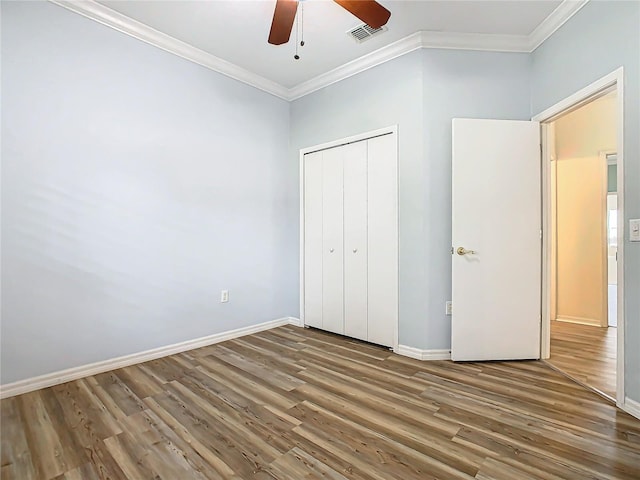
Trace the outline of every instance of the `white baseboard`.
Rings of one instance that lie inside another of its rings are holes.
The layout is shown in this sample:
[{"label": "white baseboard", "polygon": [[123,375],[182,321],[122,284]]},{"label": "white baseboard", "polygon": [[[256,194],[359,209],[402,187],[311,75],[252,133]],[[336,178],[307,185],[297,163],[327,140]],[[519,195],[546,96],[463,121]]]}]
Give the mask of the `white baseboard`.
[{"label": "white baseboard", "polygon": [[557,317],[555,321],[569,323],[585,325],[598,327],[602,327],[601,326],[600,320],[583,317],[564,316],[560,317]]},{"label": "white baseboard", "polygon": [[289,325],[300,327],[304,327],[304,324],[300,318],[292,317],[288,317],[289,323]]},{"label": "white baseboard", "polygon": [[624,405],[621,407],[624,411],[637,418],[640,419],[640,402],[633,400],[629,397],[625,397]]},{"label": "white baseboard", "polygon": [[109,371],[179,353],[232,339],[289,324],[294,325],[300,325],[300,320],[293,317],[285,317],[279,319],[182,342],[94,363],[71,368],[15,382],[0,386],[0,399],[14,396]]},{"label": "white baseboard", "polygon": [[451,355],[450,350],[445,349],[437,350],[425,350],[419,349],[412,347],[403,345],[399,345],[394,353],[419,360],[451,360]]}]

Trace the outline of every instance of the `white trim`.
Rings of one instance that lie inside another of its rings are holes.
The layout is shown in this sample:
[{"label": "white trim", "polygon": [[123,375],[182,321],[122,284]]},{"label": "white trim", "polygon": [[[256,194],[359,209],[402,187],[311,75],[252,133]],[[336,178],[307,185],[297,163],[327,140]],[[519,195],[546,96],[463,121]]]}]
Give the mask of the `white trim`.
[{"label": "white trim", "polygon": [[[599,156],[601,165],[602,177],[602,181],[601,185],[602,191],[602,203],[603,221],[601,233],[602,237],[602,253],[603,257],[602,274],[602,285],[604,285],[602,292],[602,311],[600,325],[602,327],[609,327],[610,322],[609,317],[609,291],[608,287],[609,265],[609,241],[608,218],[609,213],[608,208],[608,165],[607,156],[616,153],[615,150],[604,150],[599,152]],[[617,278],[617,264],[616,266],[616,280]],[[617,297],[616,299],[616,307],[617,305]],[[615,193],[617,198],[617,191]]]},{"label": "white trim", "polygon": [[619,405],[625,398],[625,362],[624,353],[626,325],[624,294],[625,287],[624,276],[624,267],[625,235],[626,231],[624,211],[625,207],[624,202],[624,132],[625,128],[624,117],[624,72],[622,66],[616,71],[617,75],[616,81],[617,125],[617,135],[616,139],[617,155],[617,200],[618,216],[617,221],[618,227],[617,250],[618,257],[617,274],[617,360],[616,377],[617,381],[616,398]]},{"label": "white trim", "polygon": [[304,150],[301,150],[299,154],[299,213],[300,217],[299,224],[299,281],[300,288],[299,293],[299,314],[302,325],[305,326],[305,298],[304,294],[305,290],[304,286],[305,272],[304,268],[305,264],[304,260],[305,254],[305,234],[304,211],[304,188],[305,184],[304,173]]},{"label": "white trim", "polygon": [[293,326],[300,327],[304,327],[304,323],[303,322],[300,318],[292,317],[287,317],[289,322],[288,324]]},{"label": "white trim", "polygon": [[536,49],[557,30],[563,25],[589,1],[587,0],[564,0],[528,37],[530,52]]},{"label": "white trim", "polygon": [[[617,275],[618,289],[617,347],[616,384],[616,403],[622,409],[625,397],[624,352],[625,319],[624,298],[624,242],[625,238],[624,207],[624,68],[620,67],[533,117],[532,119],[541,123],[543,143],[546,141],[548,125],[561,115],[567,113],[616,89],[616,111],[617,133],[616,143],[618,164],[617,178],[618,186],[618,269]],[[542,148],[542,168],[543,196],[542,200],[543,216],[543,272],[542,287],[543,291],[542,300],[541,356],[542,360],[550,357],[550,300],[551,240],[546,232],[550,232],[549,200],[550,161],[547,149]]]},{"label": "white trim", "polygon": [[418,49],[423,48],[422,43],[422,32],[417,32],[411,35],[340,66],[332,70],[292,87],[288,92],[288,99],[291,101],[299,98],[357,74],[362,72],[368,69]]},{"label": "white trim", "polygon": [[[304,256],[305,238],[304,231],[305,226],[304,205],[304,155],[315,152],[373,138],[384,135],[390,134],[394,136],[395,144],[396,164],[396,168],[399,168],[398,134],[398,125],[394,125],[385,127],[317,145],[303,148],[299,152],[299,189],[300,207],[299,235],[300,241],[299,245],[300,259],[299,281],[300,287],[299,297],[300,301],[300,320],[303,326],[304,324],[305,301],[304,296],[305,287]],[[394,327],[393,351],[398,350],[399,334],[399,301],[398,299],[397,312],[397,321]],[[399,209],[399,197],[395,207]],[[399,269],[399,257],[396,262]],[[399,235],[399,224],[397,230]],[[399,186],[397,190],[399,196]]]},{"label": "white trim", "polygon": [[305,154],[311,153],[352,143],[388,134],[393,134],[397,135],[398,131],[398,125],[393,125],[391,126],[382,128],[358,134],[313,146],[300,149],[300,158],[302,159]]},{"label": "white trim", "polygon": [[286,100],[288,99],[288,89],[277,83],[202,50],[159,31],[143,23],[137,21],[93,0],[48,0],[51,2],[137,39],[234,79]]},{"label": "white trim", "polygon": [[451,49],[529,53],[533,51],[581,8],[586,4],[588,0],[565,0],[529,35],[482,34],[427,31],[420,31],[406,37],[295,86],[289,88],[161,32],[145,24],[120,13],[94,0],[48,0],[53,3],[118,31],[217,72],[283,99],[291,101],[362,72],[368,69],[421,48]]},{"label": "white trim", "polygon": [[583,317],[571,316],[557,316],[555,321],[567,323],[578,324],[596,327],[604,327],[599,319],[595,319]]},{"label": "white trim", "polygon": [[640,419],[640,402],[634,400],[628,397],[626,397],[623,405],[619,405],[621,409],[633,416]]},{"label": "white trim", "polygon": [[[556,163],[551,163],[555,158],[555,127],[550,124],[540,124],[541,130],[540,140],[541,160],[541,228],[540,232],[541,240],[541,288],[540,359],[544,360],[550,358],[550,322],[557,319],[557,292],[551,291],[557,281],[557,275],[555,263],[556,227],[554,221],[555,213],[551,210],[556,204],[556,191],[552,189],[551,180],[551,164],[555,169]],[[549,343],[545,343],[545,339],[549,339]]]},{"label": "white trim", "polygon": [[419,49],[433,48],[438,49],[448,49],[511,52],[529,52],[529,41],[527,36],[508,35],[420,31],[406,37],[356,59],[346,63],[334,69],[295,86],[290,89],[288,99],[291,101],[297,99],[386,62]]},{"label": "white trim", "polygon": [[423,361],[432,360],[451,360],[451,351],[447,349],[425,350],[403,345],[398,345],[394,352],[400,355]]},{"label": "white trim", "polygon": [[291,317],[286,317],[250,326],[228,331],[136,353],[59,371],[15,382],[0,386],[0,399],[14,396],[109,371],[206,346],[281,326],[290,324],[297,325],[301,320]]},{"label": "white trim", "polygon": [[460,33],[429,31],[422,31],[422,48],[429,49],[444,49],[467,50],[485,51],[506,52],[530,53],[529,40],[528,36],[522,35],[464,33]]},{"label": "white trim", "polygon": [[[618,69],[602,77],[591,84],[585,87],[536,115],[532,117],[532,120],[542,123],[550,122],[560,115],[568,113],[591,101],[596,97],[608,93],[608,88],[621,84],[623,77],[623,67],[619,67]],[[622,97],[618,94],[618,98]]]}]

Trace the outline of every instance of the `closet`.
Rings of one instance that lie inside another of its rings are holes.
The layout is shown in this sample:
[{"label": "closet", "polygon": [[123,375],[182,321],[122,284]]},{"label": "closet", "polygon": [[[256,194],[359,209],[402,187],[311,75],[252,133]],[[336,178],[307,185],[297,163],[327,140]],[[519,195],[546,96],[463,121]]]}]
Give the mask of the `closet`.
[{"label": "closet", "polygon": [[303,157],[303,308],[305,325],[390,347],[396,344],[398,308],[398,268],[397,157],[395,132],[306,154]]}]

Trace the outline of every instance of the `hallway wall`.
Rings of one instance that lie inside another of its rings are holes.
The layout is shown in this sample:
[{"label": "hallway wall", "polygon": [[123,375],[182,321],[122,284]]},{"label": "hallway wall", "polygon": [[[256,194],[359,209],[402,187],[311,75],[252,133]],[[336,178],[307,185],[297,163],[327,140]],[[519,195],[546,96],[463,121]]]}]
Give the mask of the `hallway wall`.
[{"label": "hallway wall", "polygon": [[555,135],[556,213],[556,290],[557,300],[556,315],[557,319],[599,326],[607,324],[607,288],[606,215],[607,169],[606,161],[600,154],[606,151],[616,151],[616,120],[615,116],[616,94],[610,94],[580,108],[554,122]]}]

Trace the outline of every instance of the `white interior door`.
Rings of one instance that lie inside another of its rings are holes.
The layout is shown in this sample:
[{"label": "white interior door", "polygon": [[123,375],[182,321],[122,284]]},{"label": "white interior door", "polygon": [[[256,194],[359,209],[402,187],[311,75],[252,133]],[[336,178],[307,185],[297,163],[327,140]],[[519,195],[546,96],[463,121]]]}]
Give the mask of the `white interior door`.
[{"label": "white interior door", "polygon": [[367,281],[368,259],[367,236],[367,141],[362,141],[339,147],[343,150],[344,158],[344,287],[344,334],[358,339],[367,340],[368,331],[367,326]]},{"label": "white interior door", "polygon": [[322,240],[323,244],[322,257],[322,328],[335,333],[344,334],[344,312],[343,263],[344,259],[343,238],[343,180],[344,148],[332,148],[322,152]]},{"label": "white interior door", "polygon": [[538,122],[465,119],[453,119],[452,226],[452,357],[454,361],[531,359],[540,358],[541,292],[541,241],[540,128]]}]

